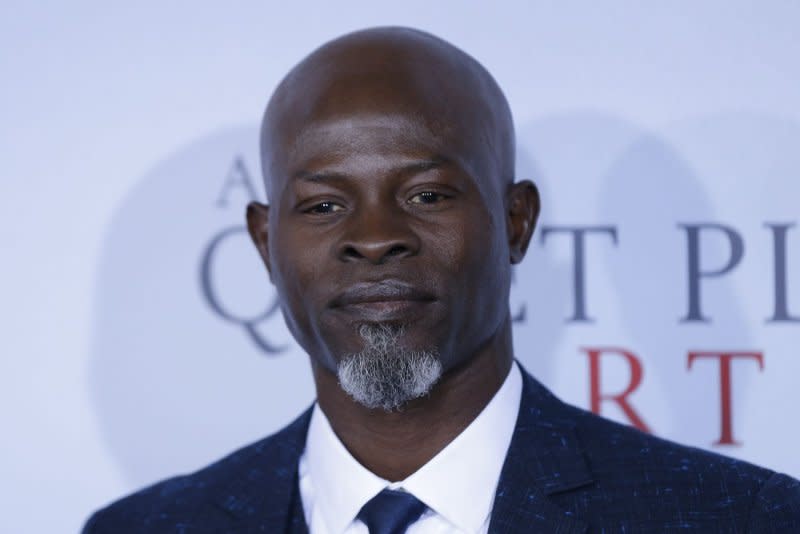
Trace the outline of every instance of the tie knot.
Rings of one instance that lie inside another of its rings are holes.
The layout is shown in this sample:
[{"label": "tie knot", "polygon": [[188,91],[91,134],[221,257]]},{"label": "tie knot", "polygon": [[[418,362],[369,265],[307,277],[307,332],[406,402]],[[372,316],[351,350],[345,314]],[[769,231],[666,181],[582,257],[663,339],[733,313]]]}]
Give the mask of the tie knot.
[{"label": "tie knot", "polygon": [[411,494],[403,491],[385,489],[368,501],[361,509],[357,517],[367,525],[370,534],[404,534],[409,525],[418,519],[426,509],[426,505]]}]

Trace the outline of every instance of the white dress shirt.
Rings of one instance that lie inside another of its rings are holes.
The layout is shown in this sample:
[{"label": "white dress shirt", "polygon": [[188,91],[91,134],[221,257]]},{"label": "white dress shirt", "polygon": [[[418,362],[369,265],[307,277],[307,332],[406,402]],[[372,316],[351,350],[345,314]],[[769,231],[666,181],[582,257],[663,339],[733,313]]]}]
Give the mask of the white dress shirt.
[{"label": "white dress shirt", "polygon": [[418,470],[402,481],[392,483],[377,476],[361,465],[347,450],[333,431],[327,418],[318,405],[314,406],[307,436],[306,447],[299,461],[299,484],[305,518],[311,534],[369,534],[366,525],[355,517],[364,504],[385,488],[408,491],[429,507],[419,519],[408,528],[407,534],[459,533],[464,534],[487,533],[496,489],[517,419],[522,389],[522,375],[515,363],[499,390],[479,415],[447,446]]}]

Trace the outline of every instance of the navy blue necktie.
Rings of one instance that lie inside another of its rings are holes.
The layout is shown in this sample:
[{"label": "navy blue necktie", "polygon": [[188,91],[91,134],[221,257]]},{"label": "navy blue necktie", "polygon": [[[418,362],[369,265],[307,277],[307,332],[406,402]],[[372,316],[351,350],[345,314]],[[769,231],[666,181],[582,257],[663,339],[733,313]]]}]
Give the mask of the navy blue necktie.
[{"label": "navy blue necktie", "polygon": [[428,507],[410,493],[388,489],[384,489],[377,495],[367,502],[361,509],[357,517],[367,525],[370,534],[404,534],[409,525],[416,521]]}]

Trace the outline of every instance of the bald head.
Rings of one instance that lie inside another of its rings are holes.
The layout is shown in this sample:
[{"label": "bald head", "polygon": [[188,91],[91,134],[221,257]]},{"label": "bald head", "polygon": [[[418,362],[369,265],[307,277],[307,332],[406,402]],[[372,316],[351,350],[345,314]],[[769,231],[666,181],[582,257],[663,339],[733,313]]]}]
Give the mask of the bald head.
[{"label": "bald head", "polygon": [[[299,150],[307,151],[315,142],[314,136],[308,134],[309,126],[346,121],[355,128],[362,124],[390,128],[436,147],[440,157],[457,160],[483,181],[497,185],[514,182],[514,129],[509,107],[501,90],[486,69],[463,51],[432,35],[413,29],[391,27],[364,30],[346,35],[321,46],[302,61],[282,80],[269,102],[262,126],[262,163],[269,197],[274,200],[275,190],[293,171],[293,156]],[[326,146],[326,150],[346,150],[355,148]]]},{"label": "bald head", "polygon": [[[456,404],[475,402],[481,387],[489,398],[500,385],[485,377],[502,378],[511,366],[509,296],[512,264],[522,261],[538,215],[538,195],[531,181],[514,181],[514,132],[509,107],[496,82],[479,63],[459,49],[429,34],[404,28],[379,28],[352,33],[321,46],[293,69],[279,85],[269,103],[262,127],[262,161],[270,204],[250,203],[247,214],[248,228],[274,283],[288,328],[312,358],[320,405],[356,400],[364,406],[395,406],[424,394],[442,375],[471,368],[475,381]],[[385,325],[394,333],[388,345],[405,348],[392,354],[380,352],[379,363],[398,356],[396,372],[367,373],[377,361],[366,356],[363,325]],[[341,366],[353,356],[366,366],[355,366],[356,381]],[[409,364],[427,354],[411,381]],[[378,402],[365,401],[373,392],[393,392]]]}]

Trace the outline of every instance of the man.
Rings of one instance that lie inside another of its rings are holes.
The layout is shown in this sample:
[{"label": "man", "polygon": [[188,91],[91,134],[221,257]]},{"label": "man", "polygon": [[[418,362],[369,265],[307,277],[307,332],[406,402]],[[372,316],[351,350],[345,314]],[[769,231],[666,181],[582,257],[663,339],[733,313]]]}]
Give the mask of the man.
[{"label": "man", "polygon": [[484,532],[800,532],[800,483],[789,477],[714,454],[669,443],[561,403],[514,362],[508,301],[512,265],[523,260],[539,211],[538,191],[530,181],[515,181],[513,124],[506,100],[490,74],[470,56],[434,36],[408,29],[382,28],[352,33],[322,46],[293,69],[279,85],[267,106],[262,129],[262,163],[270,206],[252,203],[246,212],[249,231],[276,288],[288,328],[310,356],[318,402],[289,427],[198,472],[164,481],[97,512],[87,524],[85,532],[311,532],[315,533]]}]

